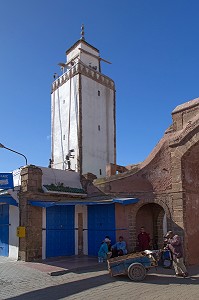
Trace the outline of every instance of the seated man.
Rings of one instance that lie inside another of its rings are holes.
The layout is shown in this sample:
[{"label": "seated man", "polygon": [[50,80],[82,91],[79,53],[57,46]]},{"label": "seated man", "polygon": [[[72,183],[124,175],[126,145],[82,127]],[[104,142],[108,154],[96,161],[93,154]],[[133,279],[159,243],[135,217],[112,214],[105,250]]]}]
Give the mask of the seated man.
[{"label": "seated man", "polygon": [[112,257],[115,257],[125,255],[127,254],[126,243],[123,239],[123,236],[120,236],[119,239],[118,243],[117,241],[114,245],[113,244],[111,248],[113,255],[112,253]]}]

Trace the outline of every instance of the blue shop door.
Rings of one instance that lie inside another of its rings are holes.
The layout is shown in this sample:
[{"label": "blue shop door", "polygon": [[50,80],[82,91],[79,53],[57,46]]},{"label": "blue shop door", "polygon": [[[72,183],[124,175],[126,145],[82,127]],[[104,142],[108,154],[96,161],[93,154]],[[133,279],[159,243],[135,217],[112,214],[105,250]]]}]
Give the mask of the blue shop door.
[{"label": "blue shop door", "polygon": [[0,256],[8,256],[9,252],[9,205],[2,204],[4,205],[0,205]]},{"label": "blue shop door", "polygon": [[88,255],[90,255],[97,256],[101,243],[104,240],[105,236],[109,236],[111,240],[111,243],[114,244],[116,235],[115,232],[115,207],[114,203],[109,205],[98,205],[88,206]]},{"label": "blue shop door", "polygon": [[52,257],[65,256],[74,255],[75,251],[75,242],[74,219],[74,206],[54,206],[46,209],[46,257]]}]

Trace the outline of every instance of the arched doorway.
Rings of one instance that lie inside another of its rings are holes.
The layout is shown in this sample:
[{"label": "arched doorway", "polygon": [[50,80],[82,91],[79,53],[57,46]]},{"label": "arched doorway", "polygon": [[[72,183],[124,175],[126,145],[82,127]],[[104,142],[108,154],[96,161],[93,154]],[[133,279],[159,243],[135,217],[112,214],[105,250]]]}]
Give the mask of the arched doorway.
[{"label": "arched doorway", "polygon": [[164,209],[159,205],[155,203],[148,203],[139,208],[139,209],[136,215],[136,234],[138,235],[142,226],[145,227],[146,232],[150,234],[151,242],[151,248],[154,249],[158,249],[162,248],[163,244],[163,238],[165,231],[166,233],[167,227],[165,213]]}]

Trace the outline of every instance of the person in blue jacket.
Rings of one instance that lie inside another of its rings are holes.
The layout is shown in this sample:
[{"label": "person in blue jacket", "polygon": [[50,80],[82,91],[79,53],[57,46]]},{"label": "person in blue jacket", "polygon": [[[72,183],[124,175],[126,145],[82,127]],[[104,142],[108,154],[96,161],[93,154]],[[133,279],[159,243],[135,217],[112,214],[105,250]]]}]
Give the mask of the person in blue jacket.
[{"label": "person in blue jacket", "polygon": [[119,236],[119,241],[117,242],[113,245],[112,245],[111,249],[112,248],[113,257],[118,256],[126,255],[127,254],[126,243],[123,239],[123,236]]},{"label": "person in blue jacket", "polygon": [[107,259],[109,250],[108,247],[111,242],[112,241],[108,238],[105,238],[101,245],[99,250],[98,253],[98,262],[102,262],[106,260]]}]

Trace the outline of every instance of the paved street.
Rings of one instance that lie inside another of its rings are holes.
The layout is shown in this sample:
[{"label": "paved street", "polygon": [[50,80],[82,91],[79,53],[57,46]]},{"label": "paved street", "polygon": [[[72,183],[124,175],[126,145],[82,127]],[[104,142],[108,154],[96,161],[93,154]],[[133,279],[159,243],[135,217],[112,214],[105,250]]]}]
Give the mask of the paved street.
[{"label": "paved street", "polygon": [[138,283],[130,281],[127,277],[123,276],[111,278],[108,273],[105,265],[100,265],[80,268],[75,270],[70,270],[63,275],[55,276],[50,276],[46,267],[42,268],[41,265],[34,264],[14,261],[4,258],[0,258],[0,299],[12,299],[21,300],[42,299],[46,300],[69,299],[73,300],[86,299],[90,300],[105,299],[112,299],[116,300],[127,299],[137,299],[148,300],[152,299],[165,300],[171,299],[180,300],[188,299],[193,300],[199,299],[199,266],[189,267],[190,278],[175,278],[173,270],[160,268],[150,271],[144,281]]}]

